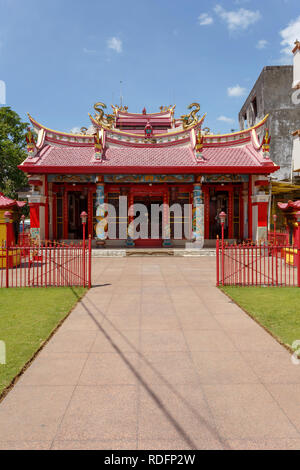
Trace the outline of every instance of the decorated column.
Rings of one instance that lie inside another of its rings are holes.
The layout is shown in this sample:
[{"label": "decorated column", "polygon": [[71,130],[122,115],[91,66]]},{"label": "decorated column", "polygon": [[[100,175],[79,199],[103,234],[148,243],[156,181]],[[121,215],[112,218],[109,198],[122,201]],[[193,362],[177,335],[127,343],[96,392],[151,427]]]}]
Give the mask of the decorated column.
[{"label": "decorated column", "polygon": [[105,200],[104,183],[99,182],[99,180],[101,181],[103,177],[98,177],[98,182],[96,188],[96,218],[97,222],[96,227],[96,236],[98,245],[104,245],[106,240],[107,228],[106,211]]},{"label": "decorated column", "polygon": [[169,197],[168,192],[165,192],[163,196],[163,247],[167,247],[171,246],[171,241],[170,236],[171,238],[170,229],[170,214],[169,201]]},{"label": "decorated column", "polygon": [[134,222],[133,224],[134,218],[134,195],[130,192],[128,199],[128,224],[127,235],[126,246],[130,247],[134,247],[135,246],[134,237]]},{"label": "decorated column", "polygon": [[202,248],[204,244],[204,211],[203,196],[200,182],[196,184],[194,184],[193,195],[193,211],[192,226],[194,242],[200,247],[198,248]]}]

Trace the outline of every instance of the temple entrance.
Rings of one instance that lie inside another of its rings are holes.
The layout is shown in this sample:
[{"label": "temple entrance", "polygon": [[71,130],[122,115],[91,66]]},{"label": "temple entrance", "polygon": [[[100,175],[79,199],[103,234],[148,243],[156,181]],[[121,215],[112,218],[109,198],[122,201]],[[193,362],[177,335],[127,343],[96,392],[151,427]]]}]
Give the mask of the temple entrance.
[{"label": "temple entrance", "polygon": [[[75,191],[68,193],[68,239],[75,240],[82,239],[82,225],[80,215],[83,211],[88,212],[88,198],[86,194],[79,192]],[[86,237],[87,235],[87,225],[86,227]]]},{"label": "temple entrance", "polygon": [[[219,216],[220,212],[223,211],[228,215],[229,202],[229,198],[228,191],[214,191],[210,194],[209,209],[209,239],[216,239],[217,235],[221,238],[221,226]],[[224,237],[228,239],[228,216],[224,226]]]},{"label": "temple entrance", "polygon": [[136,230],[142,237],[135,240],[135,246],[159,247],[162,245],[163,229],[163,218],[162,211],[157,210],[163,203],[163,195],[143,195],[145,196],[136,195],[134,198],[134,202],[137,212],[135,219],[137,221]]}]

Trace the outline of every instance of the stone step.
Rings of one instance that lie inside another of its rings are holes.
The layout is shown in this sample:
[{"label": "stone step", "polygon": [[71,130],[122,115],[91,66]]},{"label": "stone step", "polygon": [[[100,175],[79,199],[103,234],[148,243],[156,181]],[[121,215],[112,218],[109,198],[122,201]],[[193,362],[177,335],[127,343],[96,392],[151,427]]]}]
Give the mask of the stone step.
[{"label": "stone step", "polygon": [[117,249],[113,248],[99,248],[95,249],[92,249],[92,257],[141,257],[148,256],[155,257],[153,256],[167,257],[171,256],[180,257],[188,257],[211,256],[216,256],[216,250],[211,248],[196,249],[168,248],[121,248]]}]

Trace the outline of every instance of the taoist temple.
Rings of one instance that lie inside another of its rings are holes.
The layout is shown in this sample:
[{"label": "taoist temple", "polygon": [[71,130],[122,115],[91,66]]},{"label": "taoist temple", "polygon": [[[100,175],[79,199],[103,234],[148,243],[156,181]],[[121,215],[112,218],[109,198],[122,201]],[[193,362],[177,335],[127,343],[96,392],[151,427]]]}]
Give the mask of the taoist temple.
[{"label": "taoist temple", "polygon": [[[224,211],[227,216],[225,226],[225,238],[229,240],[264,240],[267,234],[270,187],[270,174],[279,169],[270,158],[269,149],[270,138],[267,127],[267,116],[252,128],[224,135],[213,135],[208,128],[203,127],[205,116],[199,117],[200,106],[195,102],[189,106],[189,114],[175,118],[175,106],[163,107],[156,113],[129,113],[127,107],[112,106],[112,114],[105,114],[106,105],[97,102],[94,116],[90,115],[91,129],[82,128],[79,134],[60,132],[47,128],[29,116],[32,126],[27,135],[27,159],[18,167],[27,173],[31,190],[28,196],[30,208],[31,236],[42,239],[63,240],[74,240],[83,238],[80,215],[84,210],[88,215],[86,232],[102,246],[178,246],[212,244],[220,232],[219,212]],[[135,205],[147,208],[147,224],[151,225],[151,209],[154,204],[162,206],[157,237],[149,235],[133,238],[130,228],[136,217]],[[181,237],[175,236],[177,228],[190,223],[190,231],[183,230]],[[115,236],[110,237],[109,224],[116,224]],[[168,209],[174,205],[186,209],[180,213]],[[120,201],[126,201],[126,210],[121,210]],[[106,207],[114,207],[112,212]]]}]

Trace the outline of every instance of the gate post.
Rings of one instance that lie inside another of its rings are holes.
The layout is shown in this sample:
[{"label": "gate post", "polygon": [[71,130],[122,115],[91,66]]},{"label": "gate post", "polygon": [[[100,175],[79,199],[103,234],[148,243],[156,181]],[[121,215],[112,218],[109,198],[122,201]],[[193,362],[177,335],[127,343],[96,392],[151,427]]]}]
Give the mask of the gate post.
[{"label": "gate post", "polygon": [[216,247],[216,285],[218,288],[219,284],[219,237],[217,234]]},{"label": "gate post", "polygon": [[9,253],[8,240],[6,240],[5,248],[6,252],[6,288],[10,287],[9,286]]},{"label": "gate post", "polygon": [[297,284],[299,288],[300,286],[300,212],[299,210],[296,214],[297,228],[296,227],[295,240],[295,244],[297,252],[296,257],[297,255]]},{"label": "gate post", "polygon": [[88,246],[88,288],[91,288],[91,244],[92,246],[91,239],[91,235],[89,235]]}]

